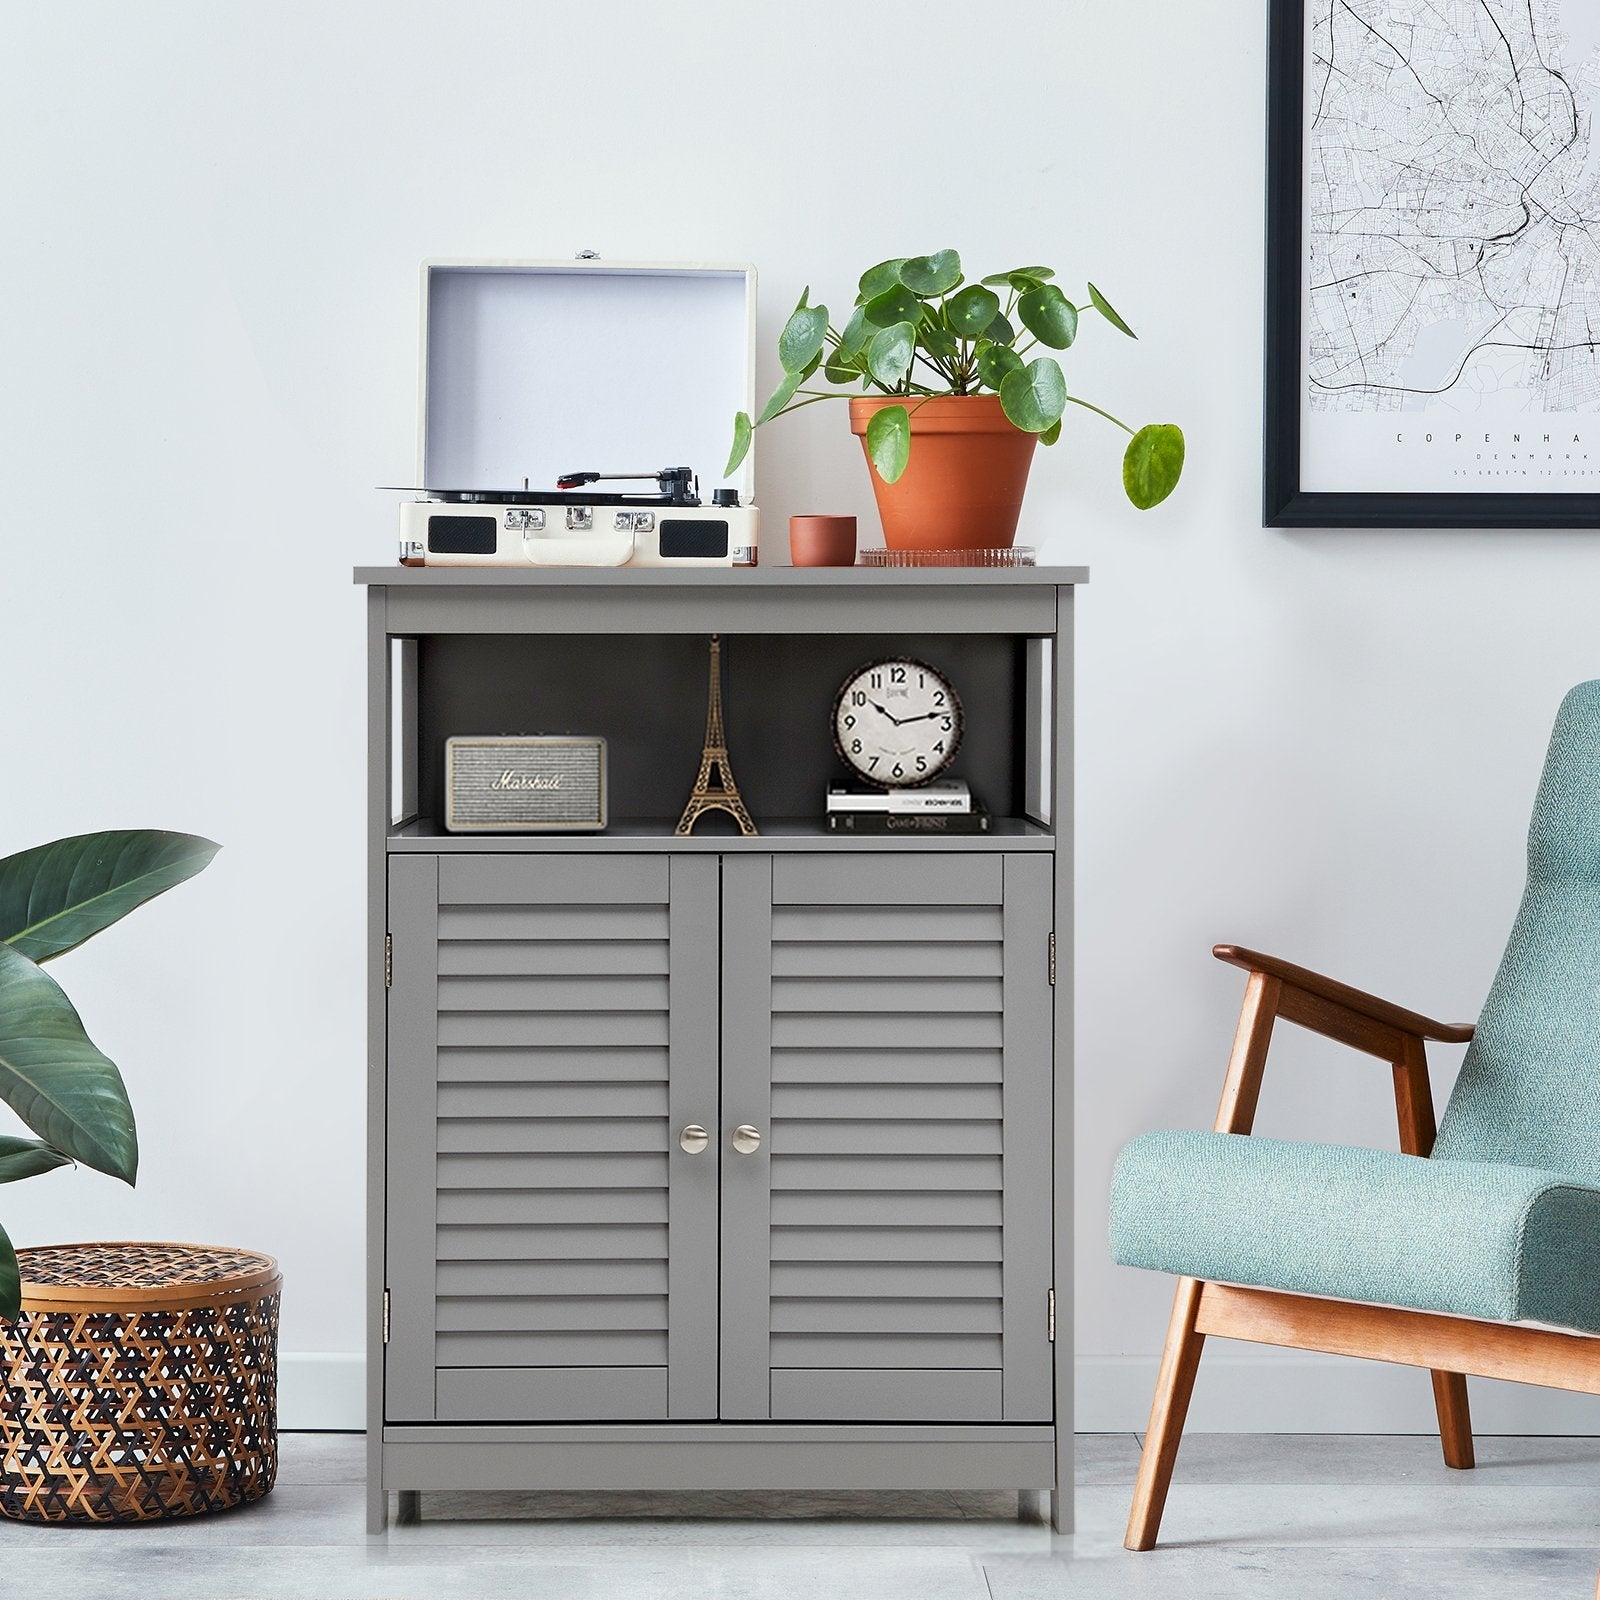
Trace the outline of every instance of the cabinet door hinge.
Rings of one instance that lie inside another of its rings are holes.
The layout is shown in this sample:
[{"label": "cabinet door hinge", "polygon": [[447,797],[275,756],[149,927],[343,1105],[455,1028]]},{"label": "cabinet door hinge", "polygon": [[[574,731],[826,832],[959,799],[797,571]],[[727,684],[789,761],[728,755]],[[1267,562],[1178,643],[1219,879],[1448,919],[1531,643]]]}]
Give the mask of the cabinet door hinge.
[{"label": "cabinet door hinge", "polygon": [[1056,986],[1056,937],[1053,929],[1048,935],[1048,976],[1050,986]]},{"label": "cabinet door hinge", "polygon": [[390,1339],[390,1292],[387,1288],[383,1291],[382,1310],[382,1343],[387,1345]]},{"label": "cabinet door hinge", "polygon": [[1047,1334],[1049,1342],[1054,1342],[1055,1338],[1056,1311],[1055,1304],[1055,1292],[1053,1288],[1047,1290]]},{"label": "cabinet door hinge", "polygon": [[[392,935],[386,933],[384,952],[384,981],[386,990],[392,987]],[[1052,959],[1052,982],[1053,980],[1053,957]]]}]

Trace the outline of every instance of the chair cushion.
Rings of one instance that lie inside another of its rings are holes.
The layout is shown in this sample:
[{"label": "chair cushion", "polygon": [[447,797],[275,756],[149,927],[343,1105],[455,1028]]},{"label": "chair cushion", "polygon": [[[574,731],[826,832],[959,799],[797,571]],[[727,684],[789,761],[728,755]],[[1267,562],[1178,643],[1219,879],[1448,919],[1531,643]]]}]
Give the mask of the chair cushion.
[{"label": "chair cushion", "polygon": [[1554,1172],[1505,1164],[1425,1159],[1366,1148],[1300,1143],[1209,1132],[1167,1131],[1136,1137],[1119,1155],[1112,1190],[1111,1249],[1117,1262],[1209,1280],[1503,1321],[1531,1320],[1600,1333],[1600,1191]]}]

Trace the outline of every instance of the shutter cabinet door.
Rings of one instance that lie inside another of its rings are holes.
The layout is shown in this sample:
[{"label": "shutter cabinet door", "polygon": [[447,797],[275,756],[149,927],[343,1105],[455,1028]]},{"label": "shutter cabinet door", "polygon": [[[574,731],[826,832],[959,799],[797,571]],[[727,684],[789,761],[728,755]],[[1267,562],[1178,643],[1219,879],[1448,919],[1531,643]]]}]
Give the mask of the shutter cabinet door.
[{"label": "shutter cabinet door", "polygon": [[393,962],[389,1039],[388,1281],[392,1299],[385,1396],[390,1420],[489,1421],[708,1418],[716,1414],[715,1290],[718,1147],[689,1156],[677,1142],[683,1124],[716,1122],[718,875],[715,858],[442,855],[394,857],[389,870]]},{"label": "shutter cabinet door", "polygon": [[[727,858],[724,864],[723,1417],[804,1420],[1048,1420],[1053,1412],[1049,1341],[1052,1021],[1047,959],[1053,895],[1048,855],[927,854]],[[735,1154],[730,1133],[743,1122],[763,1131],[758,1152]]]}]

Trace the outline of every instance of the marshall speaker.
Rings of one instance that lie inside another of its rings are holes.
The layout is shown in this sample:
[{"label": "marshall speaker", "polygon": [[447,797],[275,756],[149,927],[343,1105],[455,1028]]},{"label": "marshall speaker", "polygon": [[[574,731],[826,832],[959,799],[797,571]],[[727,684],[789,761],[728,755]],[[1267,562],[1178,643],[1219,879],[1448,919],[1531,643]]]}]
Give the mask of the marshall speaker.
[{"label": "marshall speaker", "polygon": [[607,825],[606,746],[604,738],[561,736],[459,736],[446,739],[445,828],[454,833],[497,832],[600,831]]}]

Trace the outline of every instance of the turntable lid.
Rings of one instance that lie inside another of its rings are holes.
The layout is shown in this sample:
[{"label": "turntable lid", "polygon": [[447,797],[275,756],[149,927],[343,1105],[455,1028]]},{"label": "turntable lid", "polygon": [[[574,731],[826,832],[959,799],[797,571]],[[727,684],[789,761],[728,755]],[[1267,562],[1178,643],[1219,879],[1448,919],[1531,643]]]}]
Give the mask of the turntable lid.
[{"label": "turntable lid", "polygon": [[423,267],[423,350],[418,482],[432,488],[554,487],[559,473],[634,471],[684,464],[698,472],[704,502],[722,485],[736,487],[747,505],[753,499],[753,455],[732,479],[722,479],[737,410],[753,411],[754,268],[746,265],[664,265],[581,260],[556,262],[429,261]]}]

